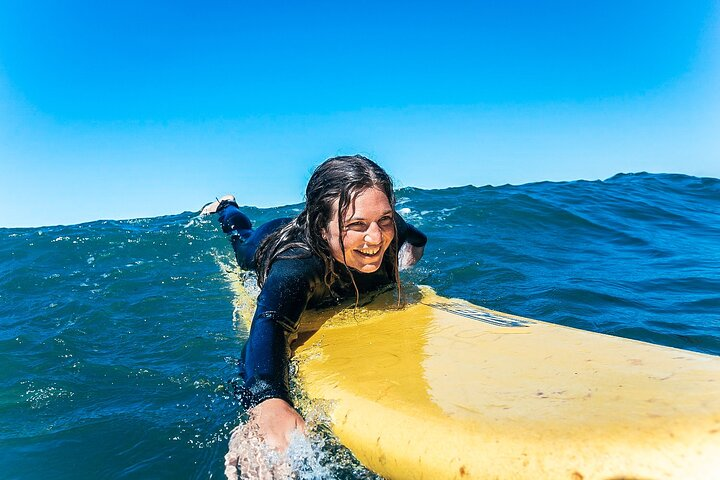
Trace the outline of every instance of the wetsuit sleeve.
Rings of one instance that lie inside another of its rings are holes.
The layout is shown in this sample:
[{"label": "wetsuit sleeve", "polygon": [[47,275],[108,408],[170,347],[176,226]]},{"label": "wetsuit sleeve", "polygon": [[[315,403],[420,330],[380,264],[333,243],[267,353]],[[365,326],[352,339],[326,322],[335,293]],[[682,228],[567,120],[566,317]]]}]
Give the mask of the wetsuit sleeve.
[{"label": "wetsuit sleeve", "polygon": [[398,234],[399,246],[406,242],[407,242],[416,247],[424,247],[427,242],[427,237],[419,230],[406,222],[399,214],[395,213],[395,221]]},{"label": "wetsuit sleeve", "polygon": [[249,338],[245,345],[241,359],[241,376],[244,381],[244,390],[240,396],[246,410],[270,398],[280,398],[292,404],[289,393],[289,336],[296,332],[300,317],[312,293],[314,275],[307,261],[300,259],[277,259],[272,266],[258,299],[257,306],[251,326]]}]

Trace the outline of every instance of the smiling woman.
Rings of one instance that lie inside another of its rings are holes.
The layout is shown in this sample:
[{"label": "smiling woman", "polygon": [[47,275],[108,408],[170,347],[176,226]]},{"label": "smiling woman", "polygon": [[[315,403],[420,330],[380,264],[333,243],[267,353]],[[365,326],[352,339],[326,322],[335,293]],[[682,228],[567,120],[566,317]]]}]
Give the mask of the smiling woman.
[{"label": "smiling woman", "polygon": [[[346,214],[343,222],[332,222],[323,235],[330,247],[334,259],[353,269],[365,273],[372,273],[379,268],[386,251],[395,237],[395,223],[393,219],[393,210],[385,193],[375,187],[371,187],[357,194]],[[333,215],[337,216],[337,205],[333,206]]]},{"label": "smiling woman", "polygon": [[[201,213],[217,213],[224,232],[228,234],[240,268],[256,271],[261,289],[249,336],[241,357],[241,375],[244,381],[242,401],[251,414],[251,422],[268,445],[279,450],[286,450],[292,431],[304,429],[304,421],[292,407],[288,384],[288,361],[291,343],[296,336],[301,315],[306,308],[320,308],[338,304],[341,300],[352,298],[399,282],[399,268],[413,265],[421,258],[427,240],[424,234],[405,222],[394,210],[395,200],[392,181],[385,171],[369,159],[356,155],[330,158],[316,169],[307,185],[305,209],[296,217],[273,220],[253,230],[250,220],[239,209],[234,197],[229,195],[205,206]],[[237,457],[228,458],[229,476],[234,472]]]}]

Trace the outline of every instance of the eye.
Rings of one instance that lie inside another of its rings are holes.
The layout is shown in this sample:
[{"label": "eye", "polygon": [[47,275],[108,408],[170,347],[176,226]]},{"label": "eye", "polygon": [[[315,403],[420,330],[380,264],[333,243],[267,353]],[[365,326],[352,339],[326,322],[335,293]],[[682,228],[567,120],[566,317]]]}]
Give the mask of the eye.
[{"label": "eye", "polygon": [[359,221],[355,221],[357,222],[352,222],[344,227],[348,230],[357,231],[363,231],[367,229],[365,222]]},{"label": "eye", "polygon": [[388,227],[393,225],[393,218],[390,216],[383,216],[378,222],[378,224],[382,227]]}]

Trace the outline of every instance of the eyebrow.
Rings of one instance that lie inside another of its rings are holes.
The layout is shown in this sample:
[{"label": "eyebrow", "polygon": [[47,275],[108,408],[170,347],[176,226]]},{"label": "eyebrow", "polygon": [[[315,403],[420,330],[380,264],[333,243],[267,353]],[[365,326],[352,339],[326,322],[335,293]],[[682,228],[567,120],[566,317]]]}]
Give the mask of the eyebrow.
[{"label": "eyebrow", "polygon": [[[366,218],[362,217],[357,217],[353,216],[346,220],[346,222],[352,221],[363,220],[367,220]],[[387,215],[391,215],[393,212],[393,210],[391,209],[384,212],[380,215],[382,217]]]}]

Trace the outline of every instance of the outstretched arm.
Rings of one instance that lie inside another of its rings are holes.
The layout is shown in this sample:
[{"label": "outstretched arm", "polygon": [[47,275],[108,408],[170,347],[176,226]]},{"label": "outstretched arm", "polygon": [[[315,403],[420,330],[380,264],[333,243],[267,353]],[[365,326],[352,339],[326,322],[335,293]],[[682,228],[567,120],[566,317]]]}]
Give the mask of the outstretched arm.
[{"label": "outstretched arm", "polygon": [[289,338],[297,329],[299,319],[306,306],[312,290],[312,271],[308,269],[308,261],[303,259],[278,259],[273,265],[260,294],[249,337],[242,355],[241,375],[244,380],[243,404],[250,412],[252,421],[256,423],[262,436],[270,446],[279,450],[285,450],[290,434],[296,429],[304,430],[304,421],[292,407],[289,390]]}]

